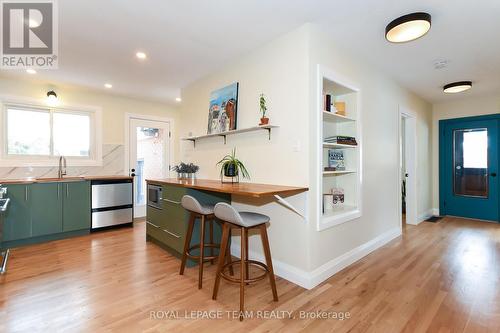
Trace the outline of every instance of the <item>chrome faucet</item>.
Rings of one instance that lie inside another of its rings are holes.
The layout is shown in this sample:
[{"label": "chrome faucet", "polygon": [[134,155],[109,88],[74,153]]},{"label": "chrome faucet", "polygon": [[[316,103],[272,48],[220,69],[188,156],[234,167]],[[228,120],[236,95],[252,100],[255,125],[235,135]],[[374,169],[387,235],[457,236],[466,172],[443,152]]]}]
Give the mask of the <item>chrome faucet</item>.
[{"label": "chrome faucet", "polygon": [[59,159],[59,165],[58,174],[58,178],[63,178],[63,176],[67,175],[67,169],[66,171],[67,166],[66,159],[64,156],[60,156]]},{"label": "chrome faucet", "polygon": [[4,197],[7,193],[7,188],[3,187],[2,188],[2,184],[0,184],[0,199],[3,199]]}]

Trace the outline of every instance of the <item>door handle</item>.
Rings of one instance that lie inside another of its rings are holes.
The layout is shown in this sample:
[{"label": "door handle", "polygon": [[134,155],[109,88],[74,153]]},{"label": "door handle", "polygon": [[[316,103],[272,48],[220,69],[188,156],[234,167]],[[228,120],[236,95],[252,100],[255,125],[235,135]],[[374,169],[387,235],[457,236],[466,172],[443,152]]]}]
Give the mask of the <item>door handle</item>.
[{"label": "door handle", "polygon": [[163,231],[172,236],[176,238],[180,238],[180,236],[174,233],[167,230],[168,229],[163,229]]},{"label": "door handle", "polygon": [[490,174],[492,178],[493,177],[496,177],[498,175],[494,172]]},{"label": "door handle", "polygon": [[163,199],[164,201],[174,204],[180,205],[182,203],[180,202],[179,202],[167,199]]}]

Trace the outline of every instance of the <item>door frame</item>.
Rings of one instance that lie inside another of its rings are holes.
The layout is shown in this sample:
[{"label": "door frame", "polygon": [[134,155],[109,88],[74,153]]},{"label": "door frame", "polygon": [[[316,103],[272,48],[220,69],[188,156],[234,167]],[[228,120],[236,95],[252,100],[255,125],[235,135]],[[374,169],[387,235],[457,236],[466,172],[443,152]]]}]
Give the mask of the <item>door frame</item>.
[{"label": "door frame", "polygon": [[[406,224],[417,225],[422,221],[418,218],[417,203],[417,170],[416,166],[417,160],[417,143],[416,114],[405,107],[399,106],[398,119],[398,139],[399,144],[398,149],[399,164],[398,171],[398,212],[400,226],[402,226],[402,209],[401,186],[403,178],[402,175],[403,173],[401,160],[405,159],[406,171],[411,176],[407,179],[406,188]],[[405,135],[404,138],[402,129],[403,123],[403,117],[405,122]],[[405,156],[402,156],[402,151],[401,147],[405,143]]]},{"label": "door frame", "polygon": [[[476,121],[497,120],[499,131],[500,129],[500,113],[495,114],[491,114],[485,115],[464,117],[439,120],[438,145],[439,149],[438,153],[439,157],[439,181],[438,179],[439,189],[438,193],[439,209],[440,215],[446,215],[446,208],[444,207],[445,189],[445,170],[444,166],[445,162],[445,158],[444,154],[445,148],[445,143],[443,139],[445,128],[445,126],[455,123],[472,121]],[[499,146],[499,160],[500,158],[500,144]],[[500,187],[498,190],[500,196]],[[499,208],[499,217],[500,215],[500,206]]]},{"label": "door frame", "polygon": [[173,141],[174,125],[174,119],[167,117],[161,117],[157,116],[140,114],[126,113],[124,120],[124,136],[125,140],[124,151],[124,174],[130,175],[130,124],[132,120],[139,120],[168,123],[170,132],[167,139],[168,141],[167,145],[169,150],[168,152],[166,161],[168,168],[166,175],[168,178],[171,177],[171,171],[172,161],[174,161],[174,145]]}]

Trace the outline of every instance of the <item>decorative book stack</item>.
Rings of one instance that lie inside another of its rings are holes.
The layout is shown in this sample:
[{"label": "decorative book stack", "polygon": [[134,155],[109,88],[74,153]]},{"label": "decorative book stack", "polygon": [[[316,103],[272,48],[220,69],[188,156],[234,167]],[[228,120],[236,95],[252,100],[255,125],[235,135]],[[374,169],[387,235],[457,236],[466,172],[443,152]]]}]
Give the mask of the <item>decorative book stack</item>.
[{"label": "decorative book stack", "polygon": [[324,139],[324,142],[329,143],[340,144],[357,146],[357,142],[355,138],[354,137],[344,136],[332,136]]}]

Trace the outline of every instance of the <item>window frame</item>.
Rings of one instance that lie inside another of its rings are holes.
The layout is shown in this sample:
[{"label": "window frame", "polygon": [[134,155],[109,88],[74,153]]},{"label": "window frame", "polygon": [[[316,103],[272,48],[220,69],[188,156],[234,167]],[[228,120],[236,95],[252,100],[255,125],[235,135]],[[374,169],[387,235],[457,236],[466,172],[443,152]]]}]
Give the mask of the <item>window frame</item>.
[{"label": "window frame", "polygon": [[50,114],[50,152],[53,153],[54,146],[53,137],[53,115],[57,113],[81,115],[89,116],[90,120],[89,147],[89,157],[71,156],[66,157],[68,166],[102,166],[102,142],[101,109],[97,107],[76,105],[69,105],[49,106],[45,103],[38,101],[22,99],[11,99],[1,98],[0,123],[2,131],[0,138],[0,167],[46,167],[57,166],[59,161],[59,155],[24,155],[8,154],[8,120],[7,109],[24,109],[32,111],[47,112]]}]

